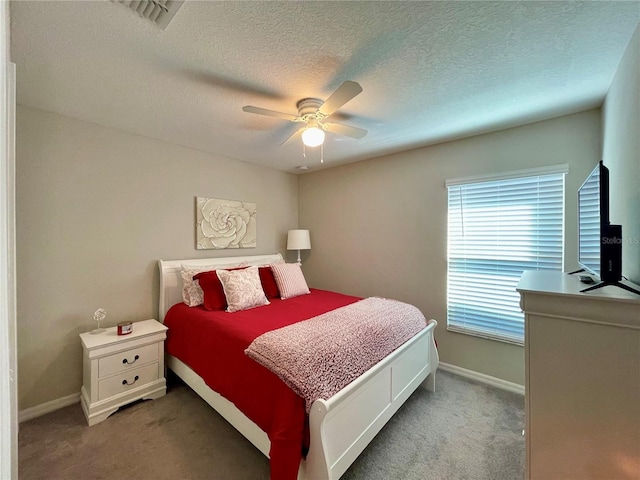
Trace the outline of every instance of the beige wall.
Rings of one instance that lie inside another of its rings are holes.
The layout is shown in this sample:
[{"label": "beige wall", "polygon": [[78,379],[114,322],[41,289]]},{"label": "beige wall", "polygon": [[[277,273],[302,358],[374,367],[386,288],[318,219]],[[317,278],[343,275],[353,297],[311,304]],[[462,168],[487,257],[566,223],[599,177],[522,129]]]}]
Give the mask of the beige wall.
[{"label": "beige wall", "polygon": [[610,197],[611,223],[622,225],[623,237],[623,274],[635,283],[640,285],[640,26],[638,26],[618,68],[603,107],[603,152],[602,157],[606,166],[610,169]]},{"label": "beige wall", "polygon": [[576,267],[576,190],[600,158],[600,109],[590,111],[489,134],[437,145],[304,175],[300,178],[299,213],[300,228],[310,228],[312,237],[312,250],[303,258],[305,274],[312,286],[364,296],[377,295],[395,298],[415,304],[428,316],[438,320],[437,336],[441,361],[524,385],[524,355],[522,347],[446,331],[447,221],[447,198],[445,179],[566,163],[570,165],[566,181],[566,233],[565,269]]},{"label": "beige wall", "polygon": [[[518,383],[524,383],[522,348],[446,331],[446,179],[563,163],[571,165],[567,180],[565,269],[575,268],[576,223],[575,190],[601,156],[611,171],[611,221],[623,224],[623,274],[640,284],[640,27],[638,28],[618,69],[603,108],[602,131],[597,110],[361,162],[299,177],[300,207],[298,212],[298,180],[295,176],[24,107],[17,111],[17,232],[19,393],[21,409],[79,392],[81,380],[81,349],[77,334],[93,328],[92,314],[98,306],[108,309],[108,324],[152,317],[157,314],[157,259],[285,252],[285,231],[298,225],[312,230],[313,251],[303,252],[304,270],[311,285],[361,295],[382,295],[409,301],[440,322],[437,333],[442,361]],[[200,195],[251,201],[258,203],[258,249],[197,252],[194,247],[194,197]]]},{"label": "beige wall", "polygon": [[[91,316],[99,306],[108,311],[107,324],[151,318],[157,314],[157,259],[170,259],[284,252],[286,231],[298,225],[298,181],[297,176],[225,158],[25,107],[19,107],[17,114],[17,232],[19,407],[23,409],[79,392],[82,378],[82,355],[78,334],[96,328]],[[195,195],[257,202],[258,227],[257,248],[248,250],[196,251],[194,245]]]}]

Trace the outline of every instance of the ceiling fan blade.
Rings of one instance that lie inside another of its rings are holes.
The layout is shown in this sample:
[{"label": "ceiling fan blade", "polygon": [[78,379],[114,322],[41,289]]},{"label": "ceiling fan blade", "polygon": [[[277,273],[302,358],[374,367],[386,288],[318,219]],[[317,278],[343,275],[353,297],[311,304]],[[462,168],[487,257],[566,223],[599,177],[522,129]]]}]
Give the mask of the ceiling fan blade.
[{"label": "ceiling fan blade", "polygon": [[302,131],[304,130],[304,127],[303,127],[296,130],[286,139],[279,145],[281,146],[285,146],[285,144],[289,144],[290,143],[294,140],[301,136]]},{"label": "ceiling fan blade", "polygon": [[323,123],[324,129],[330,132],[358,139],[362,138],[368,134],[367,130],[359,128],[341,124],[335,123]]},{"label": "ceiling fan blade", "polygon": [[330,116],[337,110],[360,93],[362,92],[362,88],[358,83],[351,81],[345,81],[323,104],[318,111],[326,116]]},{"label": "ceiling fan blade", "polygon": [[299,117],[289,114],[275,111],[253,106],[244,106],[243,111],[245,112],[263,115],[284,119],[294,122],[299,121]]}]

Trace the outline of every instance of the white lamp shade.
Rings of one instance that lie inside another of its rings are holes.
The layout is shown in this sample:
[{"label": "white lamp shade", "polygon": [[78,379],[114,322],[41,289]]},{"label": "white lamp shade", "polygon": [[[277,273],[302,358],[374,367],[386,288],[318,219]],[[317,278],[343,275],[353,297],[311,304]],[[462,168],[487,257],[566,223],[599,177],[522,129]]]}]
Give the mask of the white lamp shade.
[{"label": "white lamp shade", "polygon": [[289,230],[287,240],[287,250],[306,250],[311,249],[310,236],[309,230],[298,229],[296,230]]},{"label": "white lamp shade", "polygon": [[302,140],[305,145],[309,147],[316,147],[322,144],[324,140],[325,136],[324,131],[317,127],[313,126],[305,129],[302,134]]}]

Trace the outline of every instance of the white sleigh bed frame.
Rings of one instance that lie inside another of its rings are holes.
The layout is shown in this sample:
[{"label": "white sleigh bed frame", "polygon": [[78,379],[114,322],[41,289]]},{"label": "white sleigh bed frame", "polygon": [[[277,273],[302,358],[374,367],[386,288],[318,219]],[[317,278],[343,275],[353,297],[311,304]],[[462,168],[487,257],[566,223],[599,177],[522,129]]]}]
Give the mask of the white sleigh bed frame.
[{"label": "white sleigh bed frame", "polygon": [[[306,459],[301,462],[298,479],[331,480],[339,479],[380,430],[423,381],[427,389],[435,392],[435,373],[439,361],[433,335],[437,321],[429,320],[427,327],[342,390],[328,400],[319,399],[313,403],[309,416],[310,444]],[[266,433],[240,411],[235,405],[207,386],[201,377],[185,364],[171,355],[166,355],[166,365],[265,455],[269,457],[270,443]],[[159,319],[163,322],[166,313],[171,306],[182,301],[182,266],[217,266],[230,269],[233,264],[263,265],[282,260],[281,254],[268,255],[163,261],[158,261],[160,274]]]}]

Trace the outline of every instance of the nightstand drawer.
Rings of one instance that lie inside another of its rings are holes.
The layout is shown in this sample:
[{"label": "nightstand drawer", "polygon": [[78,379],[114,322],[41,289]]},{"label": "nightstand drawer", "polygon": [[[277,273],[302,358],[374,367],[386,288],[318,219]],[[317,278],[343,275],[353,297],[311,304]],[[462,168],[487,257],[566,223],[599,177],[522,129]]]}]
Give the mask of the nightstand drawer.
[{"label": "nightstand drawer", "polygon": [[128,391],[145,385],[159,378],[158,374],[159,368],[158,363],[154,363],[127,371],[99,381],[98,386],[98,401],[102,400]]},{"label": "nightstand drawer", "polygon": [[98,359],[98,375],[100,379],[119,372],[127,372],[147,363],[158,360],[158,344],[154,343],[140,347],[134,348]]}]

